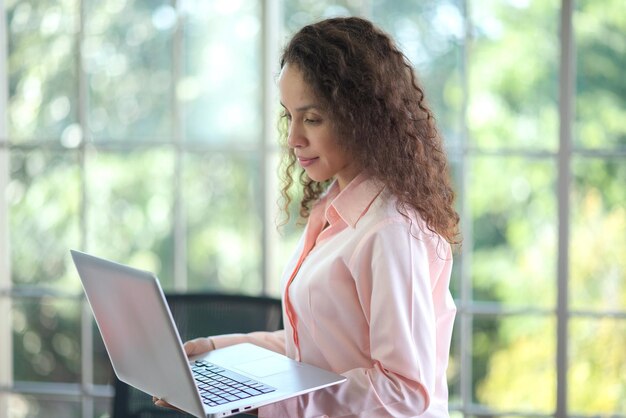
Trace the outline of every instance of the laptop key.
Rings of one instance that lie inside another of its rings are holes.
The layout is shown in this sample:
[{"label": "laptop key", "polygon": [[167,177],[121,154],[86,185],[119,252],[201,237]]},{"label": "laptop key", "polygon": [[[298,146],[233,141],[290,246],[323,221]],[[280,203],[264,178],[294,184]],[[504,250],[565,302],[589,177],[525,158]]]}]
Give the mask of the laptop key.
[{"label": "laptop key", "polygon": [[202,392],[207,392],[202,394],[203,402],[211,402],[213,406],[248,398],[270,392],[276,389],[238,374],[216,366],[204,361],[198,361],[191,367],[198,385]]},{"label": "laptop key", "polygon": [[262,394],[263,393],[255,389],[251,388],[246,388],[248,389],[244,389],[245,392],[253,396]]}]

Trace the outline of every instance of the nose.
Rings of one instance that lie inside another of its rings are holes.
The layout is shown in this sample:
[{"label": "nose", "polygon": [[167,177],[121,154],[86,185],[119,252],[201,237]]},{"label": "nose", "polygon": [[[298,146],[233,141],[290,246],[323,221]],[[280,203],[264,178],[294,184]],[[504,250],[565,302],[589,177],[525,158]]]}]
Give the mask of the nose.
[{"label": "nose", "polygon": [[288,132],[287,143],[290,148],[300,148],[306,145],[306,138],[303,133],[301,128],[297,122],[292,121],[289,125]]}]

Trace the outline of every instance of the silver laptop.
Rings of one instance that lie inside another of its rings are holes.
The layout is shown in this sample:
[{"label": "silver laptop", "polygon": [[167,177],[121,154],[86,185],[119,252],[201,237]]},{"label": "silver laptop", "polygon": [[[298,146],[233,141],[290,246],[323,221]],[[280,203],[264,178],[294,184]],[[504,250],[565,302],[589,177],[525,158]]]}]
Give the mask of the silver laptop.
[{"label": "silver laptop", "polygon": [[155,396],[188,413],[198,417],[225,417],[343,382],[346,377],[302,363],[252,344],[240,344],[220,349],[189,359],[185,355],[181,340],[157,277],[153,274],[71,249],[71,254],[115,372],[119,379],[150,395]]}]

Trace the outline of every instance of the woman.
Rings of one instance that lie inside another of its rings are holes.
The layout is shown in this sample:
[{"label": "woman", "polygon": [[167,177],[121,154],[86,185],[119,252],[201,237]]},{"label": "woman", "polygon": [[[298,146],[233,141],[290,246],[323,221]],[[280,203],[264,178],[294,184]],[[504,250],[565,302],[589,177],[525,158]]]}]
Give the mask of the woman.
[{"label": "woman", "polygon": [[286,124],[286,161],[282,191],[288,206],[290,185],[298,180],[304,189],[299,214],[308,221],[303,236],[283,278],[283,305],[285,329],[274,333],[262,332],[195,339],[184,345],[189,356],[246,341],[280,352],[300,360],[347,376],[347,382],[258,409],[261,417],[448,417],[446,374],[455,307],[448,289],[452,265],[451,244],[457,244],[458,217],[453,208],[453,192],[448,179],[446,157],[435,124],[410,64],[388,36],[363,18],[334,18],[304,27],[292,39],[282,55],[279,88]]}]

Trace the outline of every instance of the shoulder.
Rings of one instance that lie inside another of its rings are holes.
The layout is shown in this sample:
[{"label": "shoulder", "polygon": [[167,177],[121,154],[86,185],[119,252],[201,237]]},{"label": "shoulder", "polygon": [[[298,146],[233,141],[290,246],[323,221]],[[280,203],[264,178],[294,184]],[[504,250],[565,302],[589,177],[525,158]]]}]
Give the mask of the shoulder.
[{"label": "shoulder", "polygon": [[390,279],[395,285],[412,287],[416,284],[422,289],[432,291],[440,283],[447,283],[452,267],[452,253],[450,245],[443,237],[428,229],[423,219],[416,214],[402,215],[393,205],[387,202],[373,208],[369,216],[361,226],[364,230],[347,265],[352,274],[361,283],[389,283]]},{"label": "shoulder", "polygon": [[419,213],[411,208],[405,210],[398,205],[398,200],[387,192],[383,191],[373,202],[366,214],[362,218],[358,227],[371,233],[398,232],[402,232],[415,238],[426,241],[436,241],[442,238],[440,235],[428,228],[427,224]]},{"label": "shoulder", "polygon": [[367,212],[358,223],[356,228],[361,229],[361,238],[359,247],[362,249],[367,246],[377,245],[379,250],[389,254],[392,258],[394,253],[409,251],[413,252],[418,251],[428,255],[430,260],[443,259],[451,259],[451,248],[449,243],[440,235],[428,228],[427,224],[416,210],[409,210],[404,212],[399,208],[397,199],[388,193],[382,192],[374,201]]}]

